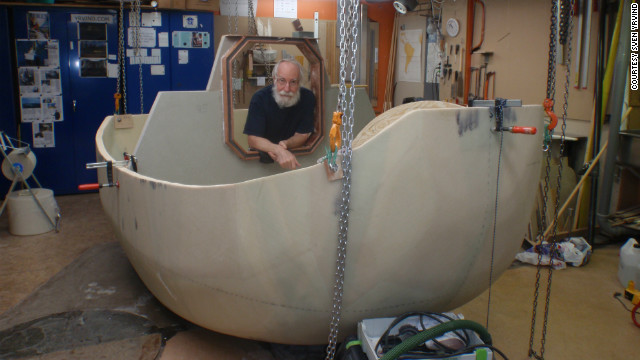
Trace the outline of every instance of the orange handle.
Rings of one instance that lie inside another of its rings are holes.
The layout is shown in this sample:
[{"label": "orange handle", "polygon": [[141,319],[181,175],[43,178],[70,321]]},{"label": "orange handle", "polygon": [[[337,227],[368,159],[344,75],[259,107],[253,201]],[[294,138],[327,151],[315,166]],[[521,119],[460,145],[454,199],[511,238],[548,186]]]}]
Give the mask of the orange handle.
[{"label": "orange handle", "polygon": [[84,191],[93,190],[97,190],[100,188],[100,184],[96,183],[92,183],[88,184],[84,184],[78,185],[78,190]]},{"label": "orange handle", "polygon": [[332,121],[333,123],[331,129],[330,128],[329,140],[331,151],[334,152],[336,148],[341,146],[341,139],[340,126],[342,125],[342,121],[341,121],[343,113],[341,112],[334,112]]},{"label": "orange handle", "polygon": [[550,99],[548,98],[544,100],[543,105],[545,109],[545,113],[549,116],[551,121],[547,128],[549,131],[553,130],[556,126],[558,122],[558,120],[557,116],[553,113],[552,109],[554,102]]},{"label": "orange handle", "polygon": [[526,134],[533,135],[537,133],[537,128],[535,127],[527,127],[513,126],[510,131],[513,133]]}]

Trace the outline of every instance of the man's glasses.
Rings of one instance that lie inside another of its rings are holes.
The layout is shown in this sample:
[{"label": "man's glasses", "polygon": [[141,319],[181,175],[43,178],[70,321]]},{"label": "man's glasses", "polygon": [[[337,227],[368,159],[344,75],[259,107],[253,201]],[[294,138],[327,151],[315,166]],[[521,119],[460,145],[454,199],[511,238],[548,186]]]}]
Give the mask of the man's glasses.
[{"label": "man's glasses", "polygon": [[296,79],[288,81],[286,79],[282,78],[277,78],[276,80],[277,84],[283,87],[285,87],[288,83],[289,87],[293,88],[298,86],[298,80]]}]

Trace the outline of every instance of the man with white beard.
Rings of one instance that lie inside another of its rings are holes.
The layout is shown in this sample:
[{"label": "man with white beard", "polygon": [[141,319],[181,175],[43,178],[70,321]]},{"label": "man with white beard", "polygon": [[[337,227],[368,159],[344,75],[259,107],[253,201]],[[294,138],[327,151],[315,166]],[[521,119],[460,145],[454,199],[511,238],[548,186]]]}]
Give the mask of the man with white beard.
[{"label": "man with white beard", "polygon": [[260,152],[261,162],[276,162],[285,169],[295,169],[300,165],[295,156],[290,150],[294,149],[303,145],[314,130],[314,122],[315,98],[311,90],[300,87],[300,80],[302,73],[302,67],[298,62],[292,59],[285,59],[278,62],[273,69],[273,85],[269,85],[255,93],[251,99],[244,131],[248,136],[249,147]]}]

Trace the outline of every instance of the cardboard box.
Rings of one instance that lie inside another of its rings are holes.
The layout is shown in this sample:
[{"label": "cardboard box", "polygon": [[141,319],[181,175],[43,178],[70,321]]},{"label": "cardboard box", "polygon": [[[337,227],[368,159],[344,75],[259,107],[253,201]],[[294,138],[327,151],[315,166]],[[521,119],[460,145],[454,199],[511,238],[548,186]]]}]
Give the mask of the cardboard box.
[{"label": "cardboard box", "polygon": [[196,10],[216,12],[220,11],[219,4],[219,0],[186,0],[186,9],[192,10]]},{"label": "cardboard box", "polygon": [[185,9],[186,7],[186,0],[158,0],[158,8],[163,9]]}]

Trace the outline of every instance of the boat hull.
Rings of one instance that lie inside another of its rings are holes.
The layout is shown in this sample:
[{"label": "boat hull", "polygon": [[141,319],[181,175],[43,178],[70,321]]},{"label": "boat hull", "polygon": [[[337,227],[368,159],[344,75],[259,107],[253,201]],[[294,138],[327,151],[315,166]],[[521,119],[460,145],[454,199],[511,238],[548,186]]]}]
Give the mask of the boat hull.
[{"label": "boat hull", "polygon": [[[346,267],[340,333],[353,333],[359,319],[392,316],[408,311],[445,311],[455,309],[479,295],[508,268],[522,243],[537,190],[541,167],[541,136],[493,133],[494,120],[489,109],[456,107],[434,108],[411,105],[386,115],[385,121],[373,122],[354,143]],[[100,189],[101,200],[128,257],[144,283],[161,302],[178,315],[208,329],[240,337],[287,344],[322,344],[327,342],[337,258],[338,215],[341,181],[328,181],[323,164],[232,182],[186,184],[149,175],[143,165],[153,163],[152,152],[145,153],[142,145],[158,117],[153,110],[148,120],[123,139],[108,117],[97,133],[98,157],[107,160],[118,160],[122,149],[134,147],[143,154],[140,173],[124,167],[114,169],[113,181],[119,181],[119,187]],[[505,109],[505,125],[543,126],[543,113],[540,105]],[[263,166],[237,159],[242,168]],[[100,182],[107,182],[105,171],[99,171]],[[194,160],[206,164],[208,154]],[[219,124],[211,123],[211,132]],[[170,160],[167,167],[177,167]]]}]

